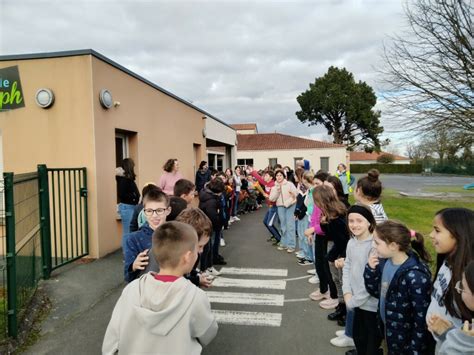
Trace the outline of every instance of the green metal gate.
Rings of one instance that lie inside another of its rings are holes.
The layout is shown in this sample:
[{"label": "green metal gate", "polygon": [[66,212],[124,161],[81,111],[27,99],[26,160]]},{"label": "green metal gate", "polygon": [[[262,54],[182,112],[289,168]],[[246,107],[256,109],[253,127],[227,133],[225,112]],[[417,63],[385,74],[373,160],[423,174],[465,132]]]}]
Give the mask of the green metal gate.
[{"label": "green metal gate", "polygon": [[42,235],[50,235],[50,242],[44,245],[43,253],[45,262],[44,278],[48,278],[52,270],[85,256],[89,254],[88,234],[87,179],[86,168],[68,168],[54,169],[48,168],[44,165],[39,165],[38,170],[40,178],[41,210],[42,230]]},{"label": "green metal gate", "polygon": [[88,254],[88,230],[87,183],[86,168],[49,169],[44,165],[38,165],[37,171],[25,174],[4,173],[4,189],[3,194],[5,206],[0,233],[0,265],[4,269],[6,263],[6,282],[1,283],[7,295],[6,303],[0,291],[0,329],[6,312],[8,327],[8,336],[17,337],[18,323],[22,318],[36,290],[40,278],[49,278],[52,270],[78,259]]}]

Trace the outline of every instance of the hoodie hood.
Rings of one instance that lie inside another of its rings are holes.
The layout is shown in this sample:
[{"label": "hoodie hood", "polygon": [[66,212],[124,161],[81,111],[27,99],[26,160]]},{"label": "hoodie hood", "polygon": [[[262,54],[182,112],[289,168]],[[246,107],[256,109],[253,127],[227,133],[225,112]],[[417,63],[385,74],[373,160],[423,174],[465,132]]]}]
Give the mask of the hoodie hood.
[{"label": "hoodie hood", "polygon": [[152,274],[150,273],[144,275],[138,280],[139,286],[136,290],[140,294],[136,298],[139,303],[134,305],[136,317],[141,324],[152,333],[157,335],[166,336],[170,331],[174,329],[191,305],[197,292],[197,288],[188,280],[182,277],[173,282],[164,282],[156,280]]}]

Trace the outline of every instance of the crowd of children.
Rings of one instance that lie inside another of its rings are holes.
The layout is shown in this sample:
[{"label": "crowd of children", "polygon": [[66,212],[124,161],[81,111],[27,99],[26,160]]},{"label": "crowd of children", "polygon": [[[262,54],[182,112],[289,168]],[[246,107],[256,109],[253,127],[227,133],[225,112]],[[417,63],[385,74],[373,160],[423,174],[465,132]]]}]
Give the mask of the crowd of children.
[{"label": "crowd of children", "polygon": [[[334,176],[324,171],[312,172],[306,162],[299,162],[294,172],[289,168],[279,166],[258,171],[249,166],[219,172],[208,169],[206,162],[202,162],[196,176],[196,184],[184,179],[174,181],[173,197],[154,184],[146,184],[142,192],[142,200],[133,199],[134,212],[128,234],[123,235],[124,277],[129,283],[116,305],[103,344],[103,353],[149,351],[150,342],[156,341],[156,346],[178,354],[198,353],[216,335],[217,327],[206,296],[199,288],[207,288],[220,273],[214,266],[227,263],[218,251],[225,245],[223,233],[231,224],[240,220],[239,215],[257,210],[265,203],[267,207],[263,222],[270,235],[268,239],[278,250],[296,254],[298,265],[311,265],[309,282],[318,286],[309,296],[311,300],[318,301],[321,308],[331,310],[327,319],[344,326],[330,342],[336,347],[356,347],[345,354],[383,354],[383,347],[391,354],[474,354],[474,332],[472,328],[474,313],[474,212],[464,208],[448,208],[435,213],[431,236],[438,257],[434,279],[428,265],[430,257],[424,246],[424,237],[400,222],[388,219],[381,202],[382,186],[378,171],[373,169],[356,182],[342,163]],[[166,172],[176,175],[178,167],[176,160],[169,160]],[[190,207],[195,195],[196,185],[200,208]],[[353,192],[355,205],[349,205],[349,196]],[[123,186],[129,180],[118,179]]]}]

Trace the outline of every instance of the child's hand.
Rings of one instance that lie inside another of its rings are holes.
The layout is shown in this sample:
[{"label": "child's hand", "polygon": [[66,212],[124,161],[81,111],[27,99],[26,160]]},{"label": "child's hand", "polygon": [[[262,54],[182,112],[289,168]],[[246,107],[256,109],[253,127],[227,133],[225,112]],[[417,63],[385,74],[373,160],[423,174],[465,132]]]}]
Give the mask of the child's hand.
[{"label": "child's hand", "polygon": [[473,327],[474,323],[474,319],[472,319],[472,324],[468,324],[470,323],[466,320],[463,325],[462,330],[465,334],[472,336],[474,336],[474,329]]},{"label": "child's hand", "polygon": [[344,297],[344,301],[346,305],[347,305],[352,298],[352,294],[351,293],[347,293],[342,297]]},{"label": "child's hand", "polygon": [[147,255],[148,251],[148,249],[147,249],[142,252],[138,254],[132,266],[133,271],[142,270],[146,269],[145,268],[148,264],[149,256]]},{"label": "child's hand", "polygon": [[305,230],[304,233],[305,236],[308,237],[312,236],[314,233],[314,228],[309,228]]},{"label": "child's hand", "polygon": [[436,314],[434,314],[427,320],[428,330],[438,335],[440,335],[444,333],[453,326],[452,323],[447,320]]},{"label": "child's hand", "polygon": [[212,282],[212,280],[207,277],[209,276],[201,274],[199,277],[199,281],[200,287],[205,288],[209,288],[211,286]]},{"label": "child's hand", "polygon": [[345,266],[344,265],[345,258],[340,258],[335,260],[335,264],[336,268],[341,269]]},{"label": "child's hand", "polygon": [[267,193],[264,193],[263,195],[267,200],[269,196]]},{"label": "child's hand", "polygon": [[375,269],[378,264],[379,264],[379,260],[378,256],[374,253],[370,253],[368,260],[368,264],[371,269]]}]

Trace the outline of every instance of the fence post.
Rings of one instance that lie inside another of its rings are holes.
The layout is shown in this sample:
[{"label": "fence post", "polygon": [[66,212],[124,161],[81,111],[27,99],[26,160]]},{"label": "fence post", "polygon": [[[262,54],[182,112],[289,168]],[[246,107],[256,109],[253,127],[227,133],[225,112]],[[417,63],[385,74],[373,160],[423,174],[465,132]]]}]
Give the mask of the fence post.
[{"label": "fence post", "polygon": [[13,173],[4,173],[3,176],[4,180],[5,212],[6,236],[7,279],[7,298],[8,320],[8,334],[12,337],[16,338],[18,329],[17,324],[17,299],[16,266],[16,252],[15,229],[14,191],[14,177]]},{"label": "fence post", "polygon": [[51,244],[50,221],[49,187],[48,173],[46,165],[42,164],[37,166],[39,190],[40,223],[41,244],[42,256],[43,278],[46,279],[50,278],[52,267]]}]

